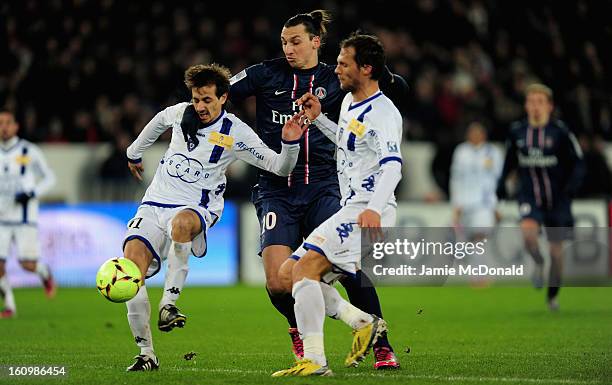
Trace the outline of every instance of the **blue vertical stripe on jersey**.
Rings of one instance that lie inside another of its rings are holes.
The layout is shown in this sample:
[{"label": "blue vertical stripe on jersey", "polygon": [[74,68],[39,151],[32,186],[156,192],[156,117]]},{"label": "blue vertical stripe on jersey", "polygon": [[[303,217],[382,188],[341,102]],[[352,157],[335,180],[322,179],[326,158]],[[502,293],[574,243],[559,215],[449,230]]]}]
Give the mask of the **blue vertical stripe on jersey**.
[{"label": "blue vertical stripe on jersey", "polygon": [[199,205],[203,207],[208,208],[208,205],[210,201],[210,197],[209,196],[210,190],[204,189],[202,189],[202,193],[201,198]]},{"label": "blue vertical stripe on jersey", "polygon": [[[28,221],[28,202],[26,202],[22,204],[22,223],[27,223]],[[22,161],[20,172],[21,175],[25,175],[26,169],[26,163],[24,158]],[[25,146],[22,149],[22,157],[25,158],[28,152],[28,148],[29,147]]]},{"label": "blue vertical stripe on jersey", "polygon": [[[347,149],[351,151],[355,151],[355,146],[356,136],[355,134],[351,132],[348,137],[347,144]],[[368,107],[364,109],[364,111],[356,118],[359,122],[363,123],[365,116],[368,112],[372,110],[372,106],[368,104]]]},{"label": "blue vertical stripe on jersey", "polygon": [[[22,161],[20,172],[21,175],[24,175],[26,170],[26,164],[24,159],[23,158]],[[25,158],[28,152],[28,147],[26,146],[25,145],[22,149],[22,156]]]},{"label": "blue vertical stripe on jersey", "polygon": [[22,204],[22,214],[23,218],[22,223],[27,223],[28,221],[28,202]]},{"label": "blue vertical stripe on jersey", "polygon": [[355,134],[351,132],[348,137],[347,144],[347,149],[351,151],[355,151],[355,144],[356,136]]},{"label": "blue vertical stripe on jersey", "polygon": [[[224,150],[224,147],[216,145],[215,145],[211,153],[210,160],[209,158],[209,163],[216,163],[219,161]],[[227,135],[229,134],[232,124],[233,124],[231,120],[227,118],[226,117],[223,121],[222,126],[219,132],[222,134]]]}]

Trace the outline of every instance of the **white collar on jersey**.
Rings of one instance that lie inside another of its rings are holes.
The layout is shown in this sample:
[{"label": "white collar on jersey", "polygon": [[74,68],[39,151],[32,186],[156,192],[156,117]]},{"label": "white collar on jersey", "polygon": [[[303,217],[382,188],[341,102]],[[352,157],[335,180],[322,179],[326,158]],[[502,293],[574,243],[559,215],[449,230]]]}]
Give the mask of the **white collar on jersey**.
[{"label": "white collar on jersey", "polygon": [[16,145],[19,140],[19,137],[15,136],[6,141],[1,141],[0,143],[0,147],[5,151],[10,149],[14,146]]},{"label": "white collar on jersey", "polygon": [[383,94],[382,91],[379,90],[376,92],[371,96],[361,101],[354,104],[351,103],[351,104],[348,109],[349,111],[353,109],[357,108],[375,99]]}]

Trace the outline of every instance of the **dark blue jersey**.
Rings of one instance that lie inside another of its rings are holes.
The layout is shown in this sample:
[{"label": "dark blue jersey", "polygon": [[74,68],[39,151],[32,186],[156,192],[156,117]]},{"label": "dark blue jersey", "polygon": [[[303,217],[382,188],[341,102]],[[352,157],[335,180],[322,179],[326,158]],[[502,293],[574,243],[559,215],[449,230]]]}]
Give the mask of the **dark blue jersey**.
[{"label": "dark blue jersey", "polygon": [[512,125],[507,143],[507,151],[503,171],[499,183],[498,191],[502,190],[506,178],[511,171],[518,168],[519,184],[518,199],[522,202],[530,202],[541,208],[551,209],[559,203],[568,202],[579,186],[585,171],[580,147],[573,133],[559,120],[551,120],[545,127],[535,128],[529,125],[527,121],[519,121]]},{"label": "dark blue jersey", "polygon": [[[311,69],[301,70],[292,68],[283,57],[254,65],[239,73],[232,78],[229,96],[231,100],[238,101],[250,96],[256,96],[256,122],[258,134],[265,144],[276,151],[281,151],[281,133],[284,123],[301,108],[294,102],[305,93],[310,92],[320,98],[322,110],[332,121],[338,121],[340,106],[345,93],[340,88],[340,84],[334,71],[335,67],[322,63]],[[301,138],[301,151],[295,168],[289,178],[281,177],[265,171],[260,171],[260,177],[270,182],[277,182],[286,185],[308,184],[336,177],[335,145],[312,125]]]}]

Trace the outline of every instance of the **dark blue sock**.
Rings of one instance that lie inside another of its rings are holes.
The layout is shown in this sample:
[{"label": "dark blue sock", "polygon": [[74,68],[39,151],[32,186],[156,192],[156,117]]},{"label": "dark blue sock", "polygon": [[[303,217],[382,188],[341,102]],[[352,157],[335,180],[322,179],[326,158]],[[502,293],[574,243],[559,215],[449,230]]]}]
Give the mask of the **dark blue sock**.
[{"label": "dark blue sock", "polygon": [[277,294],[273,294],[266,288],[269,298],[274,307],[286,318],[291,328],[297,328],[297,322],[295,317],[294,308],[294,299],[290,293]]}]

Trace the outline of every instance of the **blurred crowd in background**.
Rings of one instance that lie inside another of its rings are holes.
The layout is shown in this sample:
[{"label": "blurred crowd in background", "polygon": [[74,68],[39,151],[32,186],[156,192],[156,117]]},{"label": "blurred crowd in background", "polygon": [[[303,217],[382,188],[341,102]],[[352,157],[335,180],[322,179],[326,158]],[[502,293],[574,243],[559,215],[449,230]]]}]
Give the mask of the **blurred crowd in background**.
[{"label": "blurred crowd in background", "polygon": [[[0,4],[0,106],[14,110],[21,125],[20,135],[35,142],[114,142],[115,153],[100,169],[101,175],[126,172],[123,151],[157,110],[190,98],[182,82],[184,69],[193,64],[213,61],[228,66],[234,73],[263,60],[282,56],[279,34],[284,22],[294,14],[320,8],[329,9],[335,17],[321,55],[323,62],[334,63],[340,39],[357,29],[377,34],[385,45],[389,68],[404,77],[411,87],[409,104],[402,106],[406,141],[433,141],[438,151],[431,169],[443,191],[453,147],[462,140],[468,123],[478,119],[488,128],[490,140],[503,141],[511,122],[523,117],[523,91],[527,84],[538,81],[549,85],[555,93],[556,112],[578,136],[591,165],[595,186],[585,186],[584,196],[611,194],[610,174],[601,150],[605,141],[612,140],[612,54],[612,26],[607,20],[610,14],[607,2],[578,1],[422,0],[403,2],[399,10],[397,2],[371,0],[366,2],[318,1],[286,2],[257,2],[233,4],[198,1],[183,2],[153,1],[145,2],[110,0],[22,0]],[[254,126],[254,105],[253,100],[230,109]]]}]

